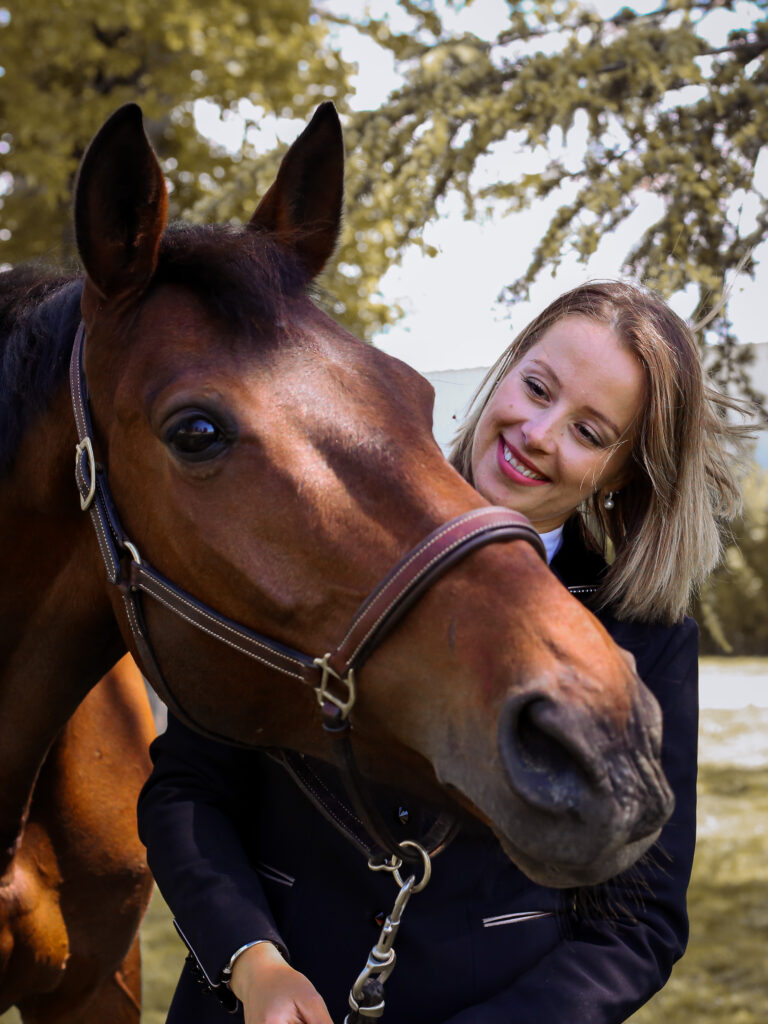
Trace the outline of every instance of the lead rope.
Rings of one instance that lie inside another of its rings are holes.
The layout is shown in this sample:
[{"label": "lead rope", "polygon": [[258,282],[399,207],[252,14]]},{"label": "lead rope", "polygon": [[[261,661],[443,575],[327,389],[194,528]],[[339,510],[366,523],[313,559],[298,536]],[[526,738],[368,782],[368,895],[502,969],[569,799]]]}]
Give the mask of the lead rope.
[{"label": "lead rope", "polygon": [[395,856],[383,863],[370,859],[367,866],[374,871],[389,871],[399,888],[393,908],[384,923],[377,941],[370,951],[366,964],[351,988],[349,996],[350,1013],[345,1017],[344,1024],[360,1024],[381,1018],[385,1008],[384,985],[394,969],[396,958],[394,943],[405,908],[411,896],[425,888],[431,877],[431,857],[421,845],[411,840],[404,840],[399,844],[401,848],[413,848],[422,859],[423,875],[420,881],[416,883],[416,876],[412,873],[404,882],[400,873],[403,861]]}]

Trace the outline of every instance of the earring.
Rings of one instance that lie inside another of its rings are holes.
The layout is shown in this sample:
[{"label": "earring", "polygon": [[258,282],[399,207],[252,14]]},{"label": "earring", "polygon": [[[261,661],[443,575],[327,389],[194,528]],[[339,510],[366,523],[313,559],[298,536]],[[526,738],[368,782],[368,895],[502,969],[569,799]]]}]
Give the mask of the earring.
[{"label": "earring", "polygon": [[610,491],[603,501],[603,506],[605,510],[609,511],[613,509],[615,505],[614,498],[614,492]]}]

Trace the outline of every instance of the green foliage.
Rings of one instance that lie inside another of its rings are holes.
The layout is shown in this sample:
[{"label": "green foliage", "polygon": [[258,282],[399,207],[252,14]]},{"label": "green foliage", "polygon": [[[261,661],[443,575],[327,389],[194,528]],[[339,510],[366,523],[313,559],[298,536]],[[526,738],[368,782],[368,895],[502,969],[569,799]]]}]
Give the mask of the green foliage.
[{"label": "green foliage", "polygon": [[311,0],[221,0],[213,5],[197,0],[57,0],[7,1],[5,19],[0,21],[0,62],[5,70],[0,82],[0,149],[3,171],[12,176],[12,187],[1,200],[0,262],[15,262],[44,254],[59,258],[71,255],[70,198],[76,167],[89,140],[105,118],[125,101],[140,102],[173,191],[171,213],[177,215],[219,187],[252,149],[245,140],[241,151],[233,154],[217,149],[194,129],[193,102],[205,97],[229,112],[245,97],[257,107],[286,116],[306,117],[323,98],[344,98],[348,68],[327,42],[327,29],[311,16]]},{"label": "green foliage", "polygon": [[[331,29],[341,23],[390,53],[403,81],[378,109],[347,115],[348,213],[332,286],[331,312],[368,338],[400,312],[385,307],[377,291],[382,274],[411,246],[425,247],[422,231],[451,192],[463,197],[467,217],[520,210],[547,196],[559,202],[521,280],[510,282],[503,294],[509,302],[526,295],[529,285],[545,268],[555,269],[570,249],[586,261],[604,235],[631,214],[644,190],[662,198],[663,212],[638,240],[621,269],[668,295],[693,282],[698,288],[697,318],[719,303],[725,276],[767,234],[768,201],[754,189],[754,169],[768,132],[768,0],[756,0],[744,8],[753,19],[716,48],[705,40],[701,22],[722,0],[661,0],[653,13],[638,15],[625,6],[607,21],[574,0],[508,0],[508,23],[494,39],[448,28],[445,12],[472,6],[455,0],[397,0],[410,31],[395,31],[386,19],[334,17],[320,0],[169,0],[159,6],[146,0],[38,0],[33,4],[5,0],[11,19],[0,30],[4,77],[0,78],[0,144],[12,185],[0,214],[0,262],[69,251],[68,202],[75,166],[87,139],[108,113],[128,98],[141,101],[173,189],[173,212],[197,219],[245,219],[280,155],[265,152],[252,131],[235,154],[219,151],[194,130],[192,103],[204,97],[231,111],[243,96],[265,111],[303,118],[320,99],[332,96],[346,112],[350,69],[339,56]],[[721,378],[746,387],[724,308],[711,326],[724,345],[715,369]],[[495,181],[488,182],[482,164],[503,143],[540,156],[539,169],[523,171],[513,156]],[[741,233],[728,219],[729,207],[756,194],[758,211],[754,228]],[[556,155],[565,138],[582,151],[577,161]]]},{"label": "green foliage", "polygon": [[744,483],[744,516],[735,524],[732,541],[727,548],[723,565],[714,573],[703,592],[694,613],[702,628],[701,644],[703,653],[732,653],[742,655],[768,655],[768,472],[754,466]]}]

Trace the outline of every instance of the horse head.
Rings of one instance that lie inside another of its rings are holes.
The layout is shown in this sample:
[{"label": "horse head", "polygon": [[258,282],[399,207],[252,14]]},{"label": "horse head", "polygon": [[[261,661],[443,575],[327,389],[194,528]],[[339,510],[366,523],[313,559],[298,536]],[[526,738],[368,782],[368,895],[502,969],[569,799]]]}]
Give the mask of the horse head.
[{"label": "horse head", "polygon": [[[312,302],[306,291],[334,251],[342,215],[344,147],[333,105],[324,104],[292,147],[249,223],[238,227],[166,226],[166,187],[136,106],[123,107],[103,126],[84,157],[76,192],[76,233],[86,275],[82,300],[95,458],[106,470],[119,517],[139,556],[217,613],[295,649],[321,654],[338,646],[359,603],[401,556],[442,523],[487,504],[444,460],[431,433],[432,389],[422,377],[399,361],[352,337]],[[600,625],[555,579],[529,544],[514,540],[475,550],[432,586],[367,661],[352,718],[356,748],[368,775],[407,786],[426,799],[459,805],[494,828],[509,856],[533,877],[556,886],[595,881],[625,868],[655,839],[672,803],[659,763],[661,721],[657,704]],[[147,598],[144,613],[158,663],[176,700],[205,729],[237,742],[329,755],[314,696],[300,680],[280,676]],[[141,660],[119,591],[111,587],[110,597],[126,646]]]}]

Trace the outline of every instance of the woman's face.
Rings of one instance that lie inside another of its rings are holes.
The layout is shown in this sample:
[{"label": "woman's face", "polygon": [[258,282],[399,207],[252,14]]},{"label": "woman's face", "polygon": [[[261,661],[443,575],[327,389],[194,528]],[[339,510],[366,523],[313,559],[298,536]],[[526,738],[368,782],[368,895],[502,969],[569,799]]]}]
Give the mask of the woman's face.
[{"label": "woman's face", "polygon": [[484,409],[476,428],[472,450],[472,471],[475,488],[491,503],[515,509],[528,517],[539,532],[547,532],[564,523],[583,498],[596,491],[617,490],[625,479],[635,433],[633,428],[640,415],[644,391],[643,370],[634,355],[623,346],[611,328],[579,316],[568,316],[555,323],[506,375]]}]

